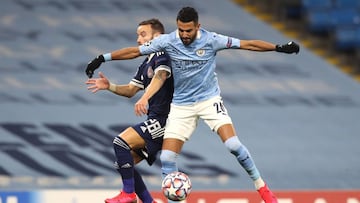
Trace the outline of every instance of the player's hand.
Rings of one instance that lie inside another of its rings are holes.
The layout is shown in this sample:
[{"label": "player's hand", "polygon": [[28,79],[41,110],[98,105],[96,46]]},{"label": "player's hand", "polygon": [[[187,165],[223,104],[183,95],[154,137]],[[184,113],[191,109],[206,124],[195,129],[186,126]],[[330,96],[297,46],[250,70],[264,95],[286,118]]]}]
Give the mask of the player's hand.
[{"label": "player's hand", "polygon": [[134,110],[136,115],[139,116],[146,115],[148,112],[148,99],[147,99],[143,97],[142,97],[135,103]]},{"label": "player's hand", "polygon": [[88,77],[88,78],[92,78],[93,75],[95,70],[101,65],[101,63],[105,62],[105,60],[103,56],[104,55],[100,55],[88,63],[86,70],[87,71],[85,71]]},{"label": "player's hand", "polygon": [[89,79],[88,79],[85,83],[90,86],[87,87],[88,90],[94,93],[100,90],[106,90],[108,89],[110,84],[108,79],[102,74],[104,73],[99,72],[99,78]]},{"label": "player's hand", "polygon": [[300,48],[298,44],[292,41],[291,41],[286,44],[280,45],[276,45],[276,50],[277,52],[281,52],[289,54],[294,53],[298,54],[300,50]]}]

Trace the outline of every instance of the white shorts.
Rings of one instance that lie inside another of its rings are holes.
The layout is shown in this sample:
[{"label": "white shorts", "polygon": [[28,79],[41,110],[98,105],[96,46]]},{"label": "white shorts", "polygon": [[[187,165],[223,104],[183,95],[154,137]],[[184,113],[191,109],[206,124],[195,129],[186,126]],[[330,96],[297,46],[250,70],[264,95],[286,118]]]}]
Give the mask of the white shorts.
[{"label": "white shorts", "polygon": [[232,124],[232,120],[228,114],[226,109],[220,96],[216,96],[208,100],[189,105],[177,105],[171,104],[170,112],[166,123],[165,130],[164,138],[174,138],[179,139],[185,142],[190,139],[190,137],[196,128],[198,123],[198,119],[202,119],[213,131],[217,132],[218,128],[225,124]]}]

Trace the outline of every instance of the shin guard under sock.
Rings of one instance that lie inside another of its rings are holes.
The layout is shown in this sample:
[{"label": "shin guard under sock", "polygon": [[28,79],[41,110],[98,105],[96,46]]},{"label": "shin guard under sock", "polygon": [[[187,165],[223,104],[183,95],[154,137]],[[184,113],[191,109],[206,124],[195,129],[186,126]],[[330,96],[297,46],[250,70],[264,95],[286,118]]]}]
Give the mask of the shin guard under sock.
[{"label": "shin guard under sock", "polygon": [[256,180],[260,177],[260,174],[248,150],[240,141],[237,136],[234,136],[225,141],[225,145],[233,155],[235,155],[237,159],[240,164],[247,172],[251,178],[251,179],[255,181]]},{"label": "shin guard under sock", "polygon": [[134,161],[130,151],[131,149],[127,143],[121,138],[117,136],[117,137],[114,138],[113,144],[117,162],[116,160],[115,166],[120,174],[122,178],[123,184],[123,190],[127,193],[131,193],[135,191],[134,176],[134,167],[133,169]]},{"label": "shin guard under sock", "polygon": [[163,178],[168,174],[175,171],[178,171],[176,160],[178,156],[178,154],[172,151],[168,150],[162,150],[160,155],[160,159],[162,166],[162,176]]}]

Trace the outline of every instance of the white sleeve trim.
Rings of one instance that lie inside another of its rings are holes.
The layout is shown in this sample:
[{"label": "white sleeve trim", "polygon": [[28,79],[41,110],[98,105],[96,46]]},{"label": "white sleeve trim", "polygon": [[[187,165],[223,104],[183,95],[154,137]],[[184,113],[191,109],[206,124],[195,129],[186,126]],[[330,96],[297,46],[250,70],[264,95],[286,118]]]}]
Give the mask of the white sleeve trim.
[{"label": "white sleeve trim", "polygon": [[169,66],[163,65],[158,66],[155,70],[155,74],[154,72],[155,75],[158,71],[163,70],[167,71],[168,73],[167,78],[171,77],[172,72],[171,74],[171,68]]},{"label": "white sleeve trim", "polygon": [[142,89],[144,89],[144,86],[142,82],[138,80],[134,79],[133,78],[130,82],[130,84],[131,84]]}]

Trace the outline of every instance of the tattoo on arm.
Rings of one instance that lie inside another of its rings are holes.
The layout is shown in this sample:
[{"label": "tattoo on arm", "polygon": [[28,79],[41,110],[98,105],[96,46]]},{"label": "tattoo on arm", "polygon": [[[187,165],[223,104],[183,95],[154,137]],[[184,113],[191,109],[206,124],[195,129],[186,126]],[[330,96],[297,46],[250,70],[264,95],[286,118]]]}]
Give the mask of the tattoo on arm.
[{"label": "tattoo on arm", "polygon": [[160,71],[156,73],[155,77],[159,80],[162,81],[166,80],[169,73],[166,71],[160,70]]},{"label": "tattoo on arm", "polygon": [[155,75],[156,78],[161,81],[163,80],[162,77],[161,73],[159,73]]}]

